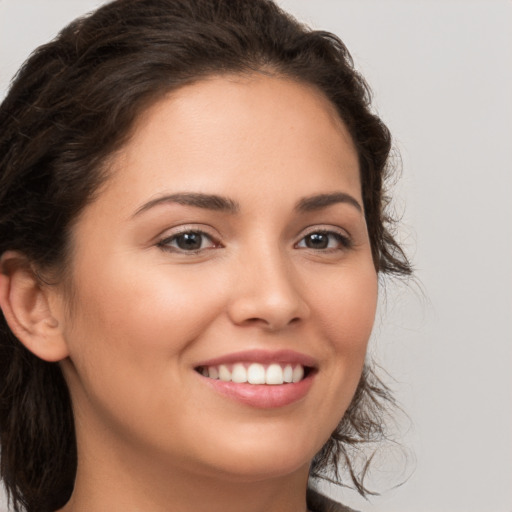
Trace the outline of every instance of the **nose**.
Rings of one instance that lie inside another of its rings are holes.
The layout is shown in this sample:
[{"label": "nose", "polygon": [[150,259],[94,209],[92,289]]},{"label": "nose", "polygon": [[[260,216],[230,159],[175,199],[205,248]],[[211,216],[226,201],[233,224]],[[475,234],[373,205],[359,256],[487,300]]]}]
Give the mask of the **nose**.
[{"label": "nose", "polygon": [[277,249],[272,251],[262,251],[247,258],[241,258],[234,286],[234,292],[228,307],[228,314],[233,323],[240,325],[251,325],[260,326],[266,330],[277,331],[290,325],[299,323],[309,316],[310,310],[299,285],[298,279],[290,261],[283,257]]}]

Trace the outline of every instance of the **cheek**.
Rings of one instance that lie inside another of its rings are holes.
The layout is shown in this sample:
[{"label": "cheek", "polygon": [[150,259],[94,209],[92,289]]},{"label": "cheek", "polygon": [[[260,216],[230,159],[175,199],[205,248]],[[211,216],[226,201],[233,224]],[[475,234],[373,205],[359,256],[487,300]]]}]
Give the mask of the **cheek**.
[{"label": "cheek", "polygon": [[[88,333],[95,331],[96,337],[111,345],[120,344],[125,349],[129,347],[136,348],[160,347],[167,351],[177,351],[195,338],[221,309],[220,297],[213,291],[217,288],[210,283],[206,286],[200,275],[187,274],[162,265],[154,267],[135,265],[126,258],[121,264],[111,268],[104,266],[100,272],[96,272],[94,280],[81,280],[76,285],[80,307],[76,320],[80,327],[77,332]],[[89,275],[86,268],[79,275]],[[138,267],[143,269],[134,272]],[[89,341],[96,343],[97,339]]]},{"label": "cheek", "polygon": [[377,275],[372,269],[361,273],[350,273],[339,286],[331,286],[329,298],[318,311],[319,316],[324,335],[329,344],[328,351],[328,364],[331,381],[329,388],[333,402],[333,410],[337,410],[333,422],[334,427],[347,408],[358,385],[365,360],[368,343],[372,331],[376,311],[378,287]]},{"label": "cheek", "polygon": [[[143,418],[157,417],[164,411],[183,407],[180,396],[171,390],[181,385],[187,366],[183,363],[189,347],[208,327],[222,309],[221,298],[215,292],[217,286],[201,286],[201,275],[194,280],[190,276],[171,272],[169,267],[161,266],[149,271],[149,266],[132,265],[128,258],[114,266],[105,264],[94,271],[88,266],[77,266],[74,284],[77,306],[68,322],[65,334],[69,348],[71,364],[66,366],[66,377],[74,399],[74,403],[81,411],[81,418],[101,417],[115,430],[121,429],[127,418],[134,429],[146,429]],[[167,418],[170,424],[174,419]]]},{"label": "cheek", "polygon": [[[80,398],[81,402],[93,401],[104,410],[119,409],[129,412],[133,403],[146,404],[149,410],[158,408],[157,402],[162,385],[173,386],[183,378],[187,366],[183,363],[188,352],[188,348],[208,327],[222,309],[221,298],[216,292],[217,286],[205,286],[204,276],[173,273],[169,267],[164,265],[148,270],[149,266],[134,265],[127,261],[114,266],[105,264],[94,272],[90,267],[77,267],[75,286],[77,293],[77,307],[69,323],[70,327],[66,333],[71,360],[74,368],[71,378],[75,389],[88,395],[88,399]],[[94,275],[94,279],[80,278]]]},{"label": "cheek", "polygon": [[373,326],[376,312],[378,288],[376,273],[372,269],[355,272],[347,272],[343,279],[333,280],[323,295],[325,299],[317,301],[319,306],[316,312],[328,338],[331,342],[333,350],[341,351],[347,354],[351,353],[364,355]]}]

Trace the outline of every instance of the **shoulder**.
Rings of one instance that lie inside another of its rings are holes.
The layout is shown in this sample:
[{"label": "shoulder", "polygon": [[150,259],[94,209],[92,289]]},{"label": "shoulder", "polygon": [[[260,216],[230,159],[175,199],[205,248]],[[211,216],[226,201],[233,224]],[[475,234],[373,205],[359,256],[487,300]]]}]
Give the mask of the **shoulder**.
[{"label": "shoulder", "polygon": [[308,509],[312,512],[357,512],[350,508],[336,502],[326,497],[311,489],[308,489],[307,495],[307,499]]}]

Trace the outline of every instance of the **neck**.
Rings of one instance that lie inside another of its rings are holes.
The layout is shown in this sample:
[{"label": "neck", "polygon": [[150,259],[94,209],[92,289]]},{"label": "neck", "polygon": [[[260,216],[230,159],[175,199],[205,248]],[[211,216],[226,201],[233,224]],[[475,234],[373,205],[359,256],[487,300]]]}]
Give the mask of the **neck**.
[{"label": "neck", "polygon": [[159,461],[154,457],[128,454],[111,449],[100,452],[102,457],[94,457],[94,451],[88,450],[86,455],[80,456],[75,487],[72,498],[60,512],[102,512],[106,510],[113,512],[132,512],[149,509],[153,512],[168,512],[170,504],[174,512],[240,512],[306,512],[306,493],[309,469],[308,464],[289,474],[268,478],[242,479],[217,472],[207,472],[201,473],[188,471],[179,463],[175,467],[167,461]]}]

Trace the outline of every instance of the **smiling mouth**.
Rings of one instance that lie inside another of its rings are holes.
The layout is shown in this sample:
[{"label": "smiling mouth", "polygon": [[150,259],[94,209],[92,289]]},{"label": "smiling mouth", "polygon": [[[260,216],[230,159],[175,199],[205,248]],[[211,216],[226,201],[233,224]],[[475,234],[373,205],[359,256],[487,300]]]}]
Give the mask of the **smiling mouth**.
[{"label": "smiling mouth", "polygon": [[269,364],[253,363],[240,363],[200,366],[194,369],[203,376],[214,380],[218,380],[226,382],[245,383],[256,385],[278,385],[298,383],[306,378],[313,370],[313,368],[297,364],[283,364],[273,363]]}]

